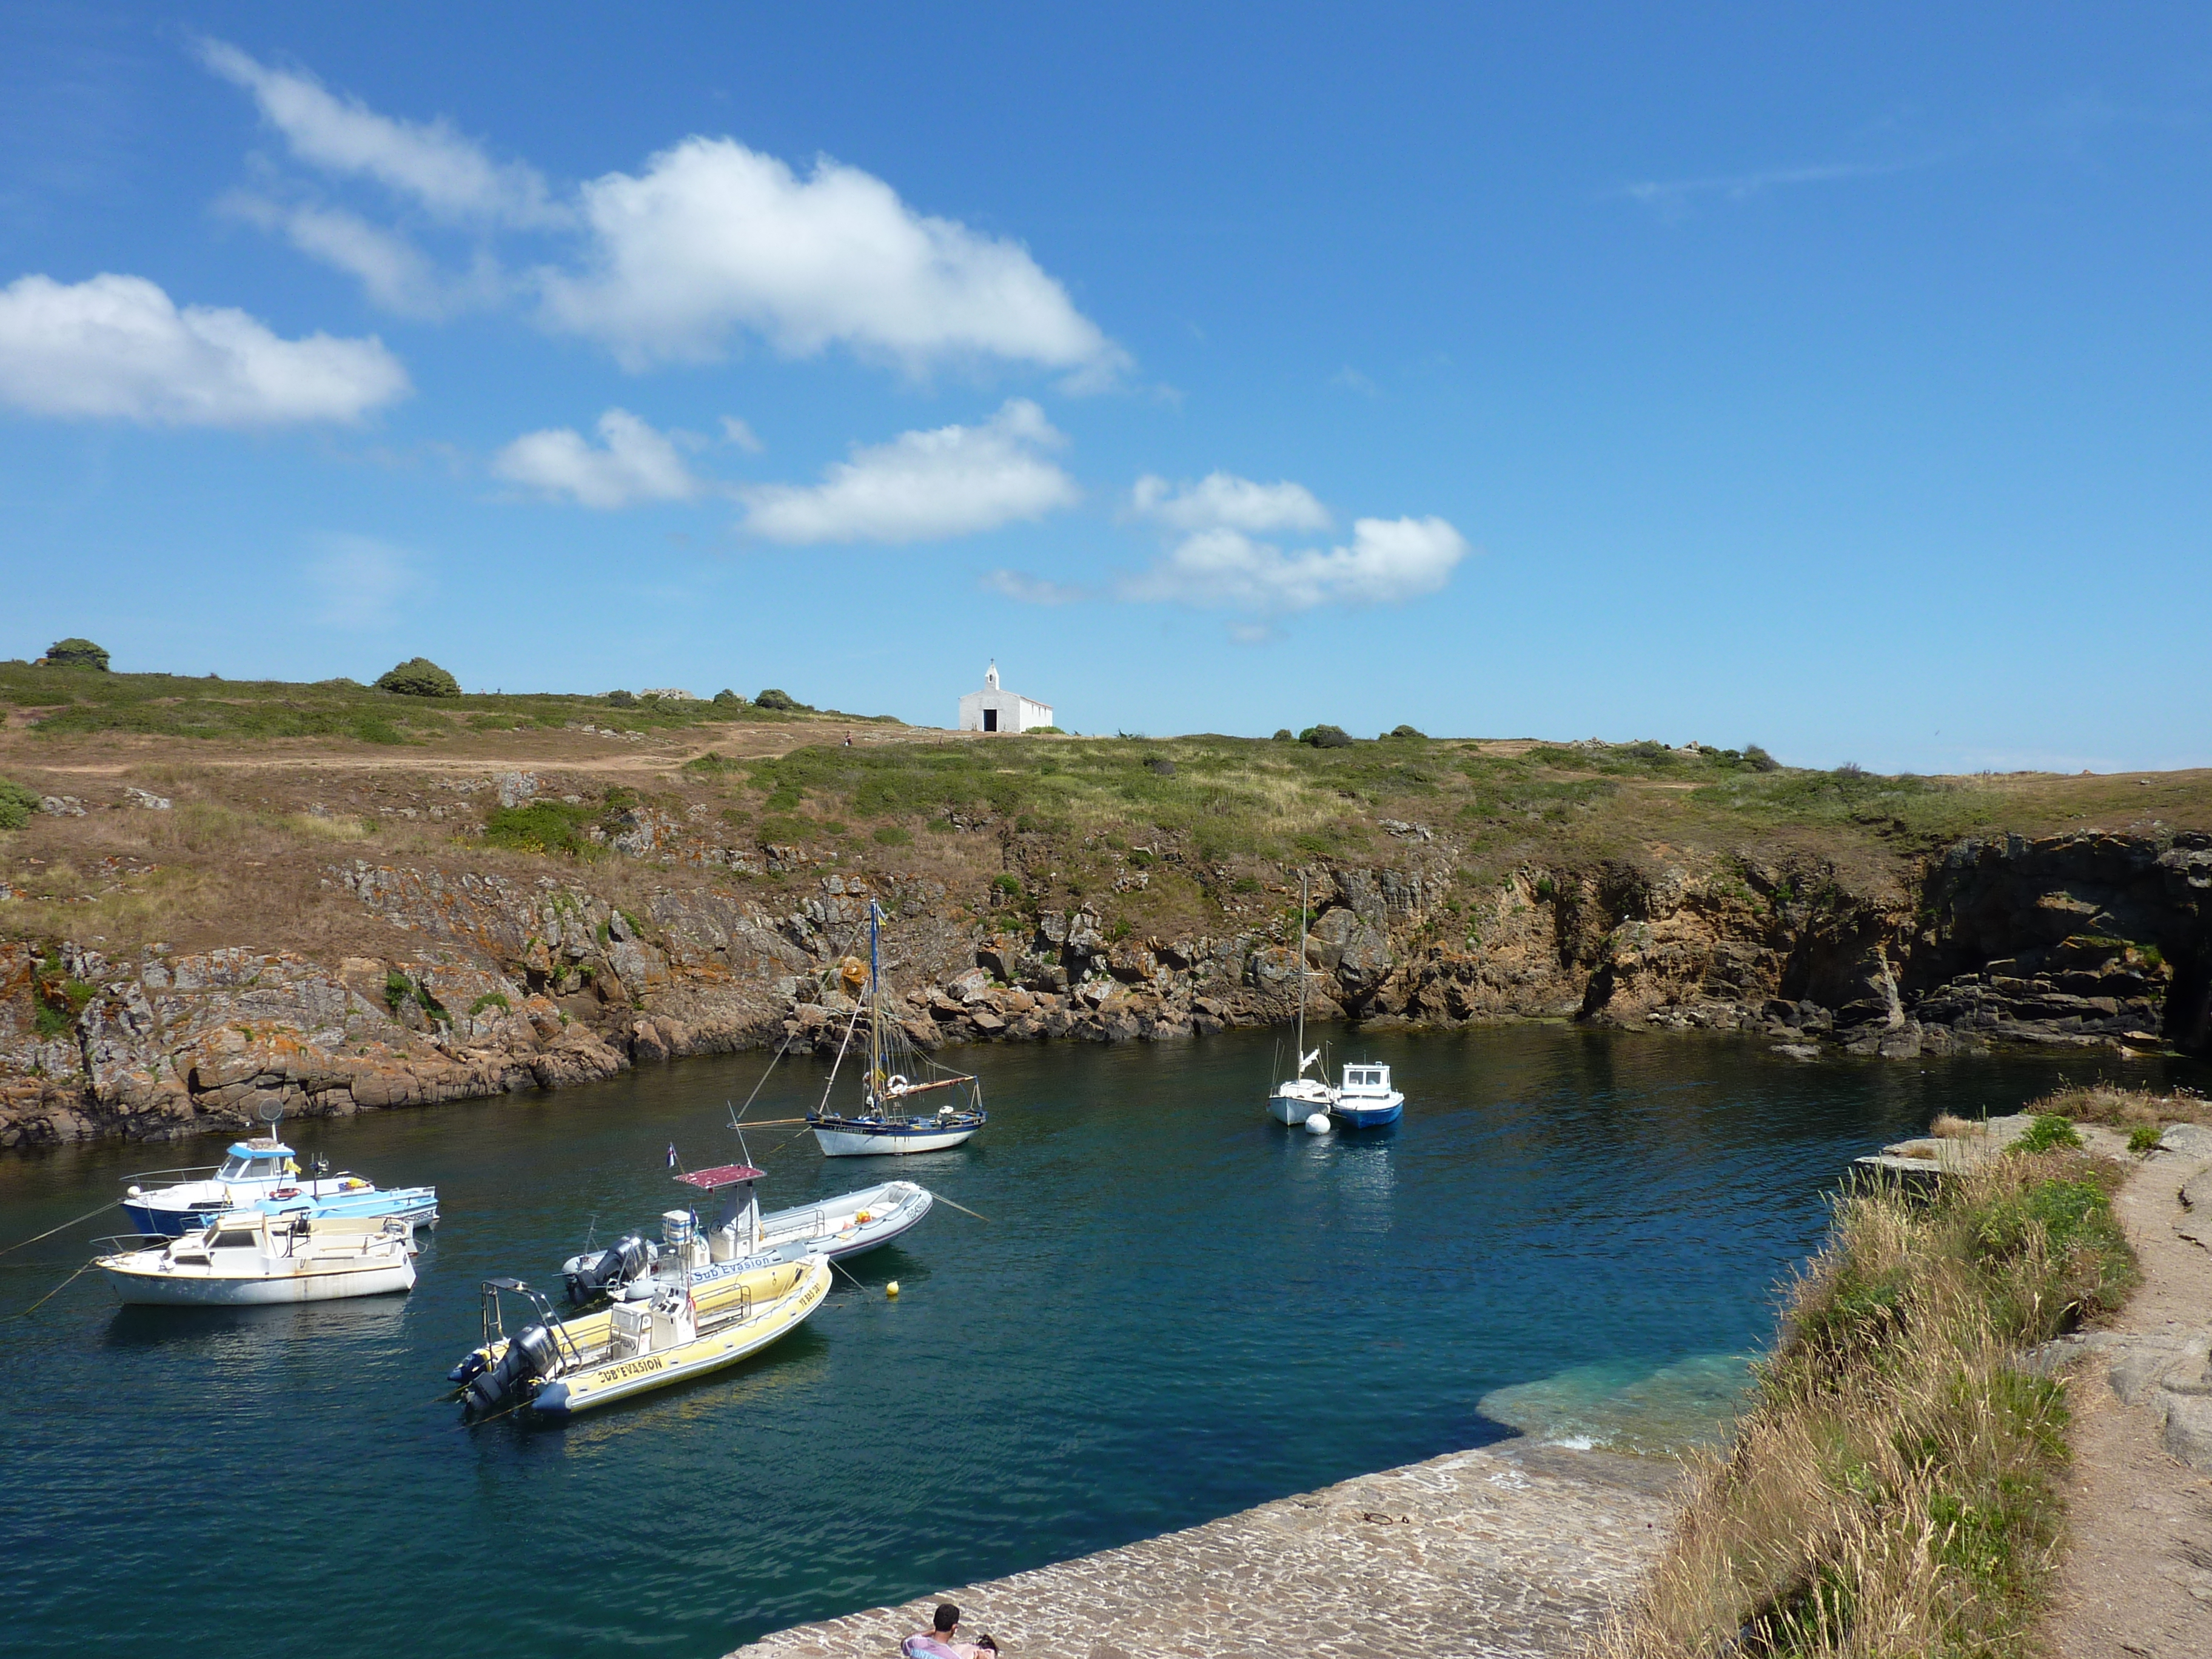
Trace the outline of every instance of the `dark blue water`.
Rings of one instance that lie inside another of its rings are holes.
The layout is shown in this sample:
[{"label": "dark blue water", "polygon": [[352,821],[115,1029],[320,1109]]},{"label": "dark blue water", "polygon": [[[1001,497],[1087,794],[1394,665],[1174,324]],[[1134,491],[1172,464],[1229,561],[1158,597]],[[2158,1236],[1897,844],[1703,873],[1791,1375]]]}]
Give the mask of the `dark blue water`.
[{"label": "dark blue water", "polygon": [[[808,1328],[744,1368],[556,1429],[459,1425],[441,1376],[476,1338],[477,1280],[496,1271],[550,1277],[596,1212],[601,1229],[643,1224],[678,1196],[662,1165],[671,1139],[694,1167],[735,1156],[723,1103],[752,1087],[759,1059],[682,1062],[587,1089],[290,1127],[293,1143],[392,1183],[436,1182],[447,1215],[408,1297],[231,1313],[124,1308],[89,1274],[27,1321],[12,1316],[85,1258],[79,1234],[0,1258],[0,1396],[9,1412],[0,1498],[0,1647],[15,1655],[221,1654],[226,1659],[498,1652],[706,1656],[771,1629],[1121,1544],[1348,1476],[1498,1438],[1512,1420],[1577,1439],[1661,1444],[1723,1408],[1735,1357],[1767,1340],[1774,1281],[1818,1241],[1826,1190],[1850,1157],[1948,1109],[2006,1111],[2057,1080],[2061,1067],[2027,1059],[1805,1066],[1732,1041],[1517,1028],[1359,1041],[1353,1052],[1394,1062],[1411,1103],[1395,1131],[1317,1140],[1263,1117],[1274,1038],[1249,1033],[1158,1046],[982,1050],[993,1123],[978,1144],[899,1166],[988,1221],[940,1207],[907,1242],[862,1260]],[[205,1141],[179,1148],[100,1148],[0,1164],[0,1243],[89,1209],[132,1169],[211,1158]],[[889,1160],[827,1160],[775,1130],[752,1138],[771,1208],[884,1179]],[[805,1061],[772,1079],[752,1115],[787,1117],[819,1091],[821,1072]]]}]

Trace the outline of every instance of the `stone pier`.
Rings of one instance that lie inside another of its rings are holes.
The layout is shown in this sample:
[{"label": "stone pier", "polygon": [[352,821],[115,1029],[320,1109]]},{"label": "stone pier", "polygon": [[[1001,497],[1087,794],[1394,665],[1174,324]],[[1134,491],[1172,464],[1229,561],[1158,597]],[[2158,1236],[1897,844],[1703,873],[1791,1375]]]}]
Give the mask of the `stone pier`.
[{"label": "stone pier", "polygon": [[1666,1535],[1677,1468],[1670,1463],[1518,1441],[1366,1475],[1144,1542],[775,1633],[732,1655],[729,1659],[892,1659],[903,1636],[927,1626],[936,1602],[951,1599],[963,1609],[963,1640],[991,1632],[1006,1659],[1259,1659],[1285,1653],[1375,1659],[1569,1655],[1632,1587]]}]

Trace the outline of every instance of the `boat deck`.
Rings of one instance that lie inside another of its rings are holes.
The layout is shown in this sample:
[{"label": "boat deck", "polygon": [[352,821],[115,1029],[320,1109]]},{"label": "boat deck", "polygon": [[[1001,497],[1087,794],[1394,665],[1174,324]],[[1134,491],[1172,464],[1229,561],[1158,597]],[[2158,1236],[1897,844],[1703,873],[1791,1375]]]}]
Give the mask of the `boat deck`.
[{"label": "boat deck", "polygon": [[732,1654],[729,1659],[883,1659],[906,1635],[927,1627],[936,1602],[950,1599],[963,1609],[962,1640],[989,1632],[1008,1654],[1035,1659],[1125,1659],[1165,1653],[1234,1659],[1285,1654],[1418,1659],[1422,1656],[1554,1656],[1575,1651],[1634,1583],[1668,1534],[1675,1464],[1514,1441],[1355,1479],[1152,1540],[1002,1578],[775,1633]]}]

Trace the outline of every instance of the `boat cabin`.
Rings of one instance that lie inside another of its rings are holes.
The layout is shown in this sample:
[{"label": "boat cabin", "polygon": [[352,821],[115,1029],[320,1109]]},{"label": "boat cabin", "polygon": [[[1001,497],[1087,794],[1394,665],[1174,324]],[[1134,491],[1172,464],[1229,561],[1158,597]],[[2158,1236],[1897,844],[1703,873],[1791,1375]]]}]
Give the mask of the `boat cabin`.
[{"label": "boat cabin", "polygon": [[216,1179],[226,1182],[276,1181],[300,1173],[292,1149],[273,1139],[258,1139],[232,1144],[216,1173]]},{"label": "boat cabin", "polygon": [[1384,1064],[1347,1065],[1343,1071],[1341,1093],[1346,1096],[1382,1097],[1391,1094],[1390,1068]]}]

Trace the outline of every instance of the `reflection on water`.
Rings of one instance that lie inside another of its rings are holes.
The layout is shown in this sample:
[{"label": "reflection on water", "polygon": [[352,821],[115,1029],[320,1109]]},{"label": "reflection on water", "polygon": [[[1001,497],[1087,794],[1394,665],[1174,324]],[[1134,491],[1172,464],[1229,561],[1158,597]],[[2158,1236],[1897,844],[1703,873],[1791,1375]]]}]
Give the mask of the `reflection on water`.
[{"label": "reflection on water", "polygon": [[[9,1654],[133,1656],[155,1647],[254,1659],[518,1650],[578,1659],[705,1659],[769,1629],[1086,1553],[1366,1472],[1528,1431],[1556,1439],[1658,1449],[1714,1431],[1771,1326],[1772,1285],[1820,1235],[1823,1193],[1852,1155],[1945,1110],[2008,1109],[2057,1080],[2060,1066],[2027,1059],[1802,1066],[1741,1042],[1515,1028],[1433,1036],[1362,1036],[1410,1102],[1392,1130],[1315,1137],[1265,1118],[1271,1035],[1243,1033],[1166,1045],[1015,1047],[975,1053],[994,1108],[982,1140],[896,1165],[951,1201],[896,1245],[851,1265],[807,1328],[740,1366],[558,1428],[459,1424],[443,1374],[477,1339],[478,1282],[500,1273],[550,1285],[596,1214],[602,1243],[671,1207],[668,1142],[694,1167],[738,1156],[724,1103],[751,1089],[757,1056],[649,1067],[592,1088],[298,1125],[292,1143],[396,1183],[436,1182],[445,1215],[410,1296],[255,1310],[124,1310],[88,1274],[0,1344],[0,1390],[15,1405],[0,1500],[0,1594]],[[93,1147],[0,1163],[1,1245],[77,1216],[146,1158],[143,1148]],[[822,1160],[808,1137],[778,1146],[772,1131],[748,1140],[774,1209],[886,1179],[888,1160]],[[0,1307],[21,1308],[85,1259],[74,1236],[0,1258]],[[818,1097],[825,1067],[810,1060],[779,1069],[753,1115],[793,1117]],[[224,1498],[222,1560],[175,1547],[173,1530]],[[2105,1059],[2108,1076],[2159,1074]]]}]

